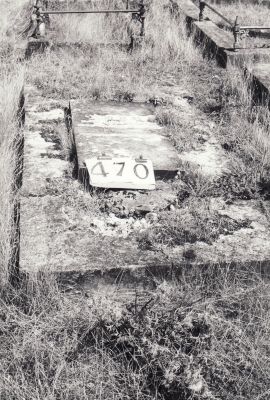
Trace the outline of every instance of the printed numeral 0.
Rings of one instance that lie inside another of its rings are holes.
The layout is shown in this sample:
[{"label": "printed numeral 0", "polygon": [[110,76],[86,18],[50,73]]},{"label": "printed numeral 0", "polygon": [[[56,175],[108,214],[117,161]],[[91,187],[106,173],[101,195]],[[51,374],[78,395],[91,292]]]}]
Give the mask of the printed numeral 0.
[{"label": "printed numeral 0", "polygon": [[[137,178],[142,179],[146,179],[149,175],[149,171],[147,167],[148,166],[146,166],[143,164],[136,164],[134,167],[134,174],[135,174]],[[145,176],[142,177],[141,175],[140,177],[137,170],[138,166],[142,166],[144,168],[145,172]]]}]

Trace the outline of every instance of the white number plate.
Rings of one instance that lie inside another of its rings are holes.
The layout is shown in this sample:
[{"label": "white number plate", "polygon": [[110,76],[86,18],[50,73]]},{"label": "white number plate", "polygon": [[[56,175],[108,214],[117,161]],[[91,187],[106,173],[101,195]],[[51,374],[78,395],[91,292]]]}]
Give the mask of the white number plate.
[{"label": "white number plate", "polygon": [[95,158],[97,157],[85,160],[90,179],[90,184],[95,187],[136,189],[155,190],[155,180],[152,162],[149,160],[137,160],[126,158]]}]

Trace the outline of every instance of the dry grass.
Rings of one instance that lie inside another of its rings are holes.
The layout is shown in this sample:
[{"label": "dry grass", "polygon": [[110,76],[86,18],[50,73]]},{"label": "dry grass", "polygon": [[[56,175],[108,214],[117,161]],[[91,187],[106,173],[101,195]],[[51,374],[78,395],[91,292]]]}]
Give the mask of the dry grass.
[{"label": "dry grass", "polygon": [[261,190],[261,194],[269,198],[269,173],[270,169],[269,158],[270,151],[269,128],[269,119],[270,115],[267,105],[260,105],[255,101],[250,83],[241,73],[234,68],[230,68],[227,74],[227,78],[218,89],[219,107],[213,116],[219,124],[219,139],[221,144],[226,151],[231,160],[231,176],[238,176],[238,182],[242,181],[244,185],[248,180],[250,183],[250,187],[253,192],[257,184],[257,190]]},{"label": "dry grass", "polygon": [[[51,25],[57,27],[57,31],[53,34],[61,41],[59,32],[65,32],[64,40],[72,44],[67,48],[63,47],[47,53],[46,57],[36,57],[29,61],[28,66],[29,73],[27,79],[29,83],[33,84],[43,91],[43,95],[50,97],[75,98],[116,99],[134,95],[134,101],[145,100],[158,94],[163,91],[163,79],[166,83],[166,75],[179,72],[183,81],[188,70],[188,65],[198,58],[199,52],[192,46],[192,40],[187,38],[183,22],[176,20],[170,21],[169,11],[163,8],[166,2],[158,2],[153,5],[156,9],[154,14],[151,5],[147,18],[146,38],[141,48],[137,49],[131,54],[126,51],[132,27],[140,28],[139,23],[135,24],[131,22],[130,16],[75,16],[52,20]],[[162,25],[164,28],[163,32],[158,28]]]},{"label": "dry grass", "polygon": [[269,394],[269,282],[261,280],[259,273],[240,265],[210,266],[183,268],[181,275],[173,283],[159,282],[157,291],[150,301],[130,304],[127,308],[116,302],[117,295],[109,299],[100,294],[87,297],[61,294],[57,288],[53,276],[37,276],[37,280],[23,281],[20,289],[11,292],[0,302],[1,320],[1,378],[0,391],[2,399],[18,398],[37,399],[153,399],[165,400],[178,398],[189,399],[235,399],[239,400],[267,399]]},{"label": "dry grass", "polygon": [[[267,4],[253,4],[246,1],[240,1],[228,3],[226,1],[222,2],[211,1],[210,4],[233,24],[235,21],[237,15],[240,26],[254,26],[269,27],[270,22],[269,13],[269,8]],[[210,18],[211,20],[217,24],[223,24],[228,25],[224,20],[210,10],[211,9],[206,8],[205,12],[205,16]]]},{"label": "dry grass", "polygon": [[18,120],[18,110],[19,96],[22,89],[23,81],[23,72],[20,68],[14,67],[13,72],[17,74],[15,80],[2,63],[1,70],[0,111],[0,162],[1,166],[0,183],[0,272],[1,286],[4,286],[8,279],[8,268],[12,250],[13,221],[15,194],[16,189],[14,176],[17,166],[17,150],[18,140],[21,134],[19,129]]}]

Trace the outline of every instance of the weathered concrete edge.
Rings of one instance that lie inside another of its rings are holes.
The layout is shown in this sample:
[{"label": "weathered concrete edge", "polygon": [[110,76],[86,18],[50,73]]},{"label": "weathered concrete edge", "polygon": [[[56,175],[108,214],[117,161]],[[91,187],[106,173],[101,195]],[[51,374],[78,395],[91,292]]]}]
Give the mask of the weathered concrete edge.
[{"label": "weathered concrete edge", "polygon": [[[176,263],[169,261],[167,265],[152,265],[148,266],[142,265],[136,265],[112,268],[103,270],[99,269],[80,271],[61,271],[45,272],[37,271],[36,274],[45,276],[48,274],[56,279],[60,289],[64,291],[76,290],[82,293],[94,294],[104,290],[109,293],[113,291],[121,293],[123,297],[127,297],[132,300],[130,296],[136,292],[152,294],[157,289],[158,285],[164,282],[171,282],[174,284],[180,283],[182,278],[186,279],[189,276],[198,276],[198,270],[202,278],[212,277],[218,275],[221,270],[228,272],[232,271],[242,277],[246,276],[247,280],[255,274],[262,278],[270,280],[270,259],[263,261],[253,261],[246,263],[242,263],[237,261],[214,263],[197,263],[188,262]],[[33,272],[21,271],[20,276],[28,278],[33,276]]]},{"label": "weathered concrete edge", "polygon": [[126,266],[122,268],[118,267],[105,270],[99,270],[101,269],[82,271],[72,271],[56,272],[55,274],[58,282],[63,289],[68,288],[75,288],[88,292],[98,291],[102,288],[106,287],[121,291],[128,294],[128,290],[135,289],[139,291],[145,291],[152,292],[156,289],[158,284],[167,281],[176,283],[180,281],[183,276],[191,276],[199,270],[202,276],[209,274],[211,271],[211,276],[217,274],[220,269],[230,271],[246,273],[248,278],[253,272],[267,279],[270,279],[270,260],[264,261],[252,261],[247,263],[243,263],[234,261],[230,262],[210,263],[183,262],[178,264],[168,261],[168,265],[144,266]]}]

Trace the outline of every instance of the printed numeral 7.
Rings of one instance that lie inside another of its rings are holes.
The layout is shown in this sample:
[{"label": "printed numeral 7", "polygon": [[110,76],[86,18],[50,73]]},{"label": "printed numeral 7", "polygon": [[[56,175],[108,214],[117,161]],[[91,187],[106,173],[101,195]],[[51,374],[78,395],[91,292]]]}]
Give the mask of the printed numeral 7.
[{"label": "printed numeral 7", "polygon": [[117,165],[122,165],[122,166],[117,174],[117,176],[122,176],[123,171],[125,164],[125,162],[120,162],[122,163],[113,163]]}]

